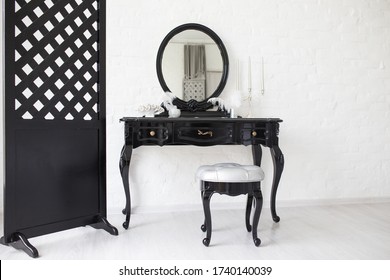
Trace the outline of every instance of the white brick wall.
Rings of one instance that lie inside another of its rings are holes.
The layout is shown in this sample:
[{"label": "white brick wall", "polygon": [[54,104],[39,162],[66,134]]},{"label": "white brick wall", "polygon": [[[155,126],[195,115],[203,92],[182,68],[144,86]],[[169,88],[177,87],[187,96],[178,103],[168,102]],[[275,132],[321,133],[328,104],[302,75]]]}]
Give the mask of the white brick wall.
[{"label": "white brick wall", "polygon": [[[253,115],[257,117],[279,117],[283,119],[280,135],[280,145],[286,160],[285,169],[280,185],[279,200],[357,198],[390,196],[390,117],[390,1],[316,1],[312,0],[288,1],[231,0],[219,1],[202,0],[192,1],[169,0],[161,1],[126,1],[122,0],[108,5],[108,108],[109,119],[108,130],[108,205],[123,205],[123,192],[117,166],[118,156],[122,143],[122,126],[118,122],[119,117],[135,115],[135,110],[140,104],[160,101],[160,89],[155,70],[155,58],[160,42],[169,31],[178,25],[189,22],[197,22],[208,26],[222,38],[228,50],[232,68],[226,90],[221,97],[232,92],[235,87],[235,63],[238,58],[241,62],[243,88],[247,88],[246,63],[250,55],[252,60],[253,85],[254,89]],[[131,169],[134,205],[150,206],[164,204],[200,203],[198,188],[193,178],[194,171],[200,164],[221,161],[236,160],[242,162],[251,162],[250,148],[241,147],[215,147],[209,148],[183,147],[143,147],[134,151]],[[264,149],[264,167],[268,176],[263,186],[268,199],[272,168],[269,152]],[[259,95],[261,56],[265,63],[265,96]],[[240,112],[246,115],[247,106]]]},{"label": "white brick wall", "polygon": [[[243,88],[247,87],[246,63],[250,55],[252,60],[252,79],[254,94],[252,115],[256,117],[279,117],[283,119],[280,134],[280,146],[285,156],[285,170],[280,183],[278,198],[285,201],[350,198],[390,197],[390,0],[301,0],[297,1],[235,0],[198,0],[194,1],[168,0],[150,1],[116,0],[107,2],[107,133],[108,206],[112,208],[124,206],[124,194],[118,167],[119,154],[123,141],[123,126],[117,121],[124,116],[135,116],[138,105],[148,103],[160,104],[161,92],[155,69],[156,54],[161,41],[170,30],[183,23],[194,22],[206,25],[215,31],[225,43],[232,64],[229,80],[222,98],[235,89],[235,63],[238,58],[241,62]],[[157,207],[161,205],[200,204],[200,193],[194,179],[194,172],[200,164],[222,161],[252,162],[250,147],[214,147],[202,148],[189,147],[141,147],[133,152],[131,176],[133,206]],[[272,175],[272,165],[268,150],[264,149],[263,162],[267,177],[263,185],[266,200],[268,198]],[[265,96],[260,95],[260,69],[262,56],[265,64]],[[240,113],[245,115],[249,108],[244,103]],[[215,201],[229,201],[225,197],[215,196]]]}]

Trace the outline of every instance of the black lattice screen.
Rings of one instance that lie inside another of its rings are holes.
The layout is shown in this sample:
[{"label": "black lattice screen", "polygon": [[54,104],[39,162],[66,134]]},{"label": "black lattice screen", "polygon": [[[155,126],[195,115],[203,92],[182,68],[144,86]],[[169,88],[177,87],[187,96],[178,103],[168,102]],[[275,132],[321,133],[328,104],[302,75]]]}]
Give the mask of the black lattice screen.
[{"label": "black lattice screen", "polygon": [[98,20],[98,0],[15,0],[15,108],[18,118],[27,119],[43,119],[50,120],[63,119],[68,120],[79,119],[90,120],[98,118],[98,89],[99,85],[98,74],[99,63]]},{"label": "black lattice screen", "polygon": [[0,239],[0,243],[22,249],[35,258],[39,252],[26,240],[28,238],[85,225],[102,228],[116,236],[117,230],[106,221],[106,172],[105,87],[105,0],[4,0],[4,57],[5,65],[4,69],[5,155],[4,159],[5,173],[4,204],[4,237]]}]

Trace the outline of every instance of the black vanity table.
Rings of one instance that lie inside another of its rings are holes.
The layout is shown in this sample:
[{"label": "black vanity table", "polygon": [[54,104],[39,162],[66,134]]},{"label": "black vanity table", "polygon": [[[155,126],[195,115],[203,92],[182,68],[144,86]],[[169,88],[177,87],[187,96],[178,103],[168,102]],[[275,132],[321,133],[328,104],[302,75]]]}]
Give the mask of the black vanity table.
[{"label": "black vanity table", "polygon": [[131,206],[129,182],[129,168],[133,149],[142,146],[189,145],[202,146],[225,145],[252,145],[253,160],[256,165],[261,165],[262,151],[261,145],[270,148],[274,166],[274,171],[271,195],[271,211],[273,220],[277,223],[280,219],[276,213],[275,203],[277,190],[284,164],[284,158],[278,144],[279,124],[283,120],[276,118],[221,118],[217,117],[201,118],[190,117],[178,118],[168,118],[164,117],[148,118],[125,117],[120,120],[124,123],[124,132],[125,144],[122,150],[120,160],[120,170],[123,182],[126,198],[126,205],[122,213],[127,216],[123,226],[126,230],[129,225],[131,210]]},{"label": "black vanity table", "polygon": [[[271,194],[271,211],[274,222],[279,222],[280,218],[276,214],[275,205],[277,189],[284,165],[283,155],[278,145],[279,123],[283,121],[278,118],[231,118],[226,109],[219,106],[218,111],[208,110],[214,107],[210,99],[219,97],[225,86],[228,78],[229,62],[227,51],[222,41],[216,33],[208,27],[195,23],[187,23],[174,28],[163,40],[157,53],[156,70],[160,84],[164,92],[168,92],[175,96],[171,101],[181,112],[181,117],[169,118],[170,109],[165,106],[165,112],[156,117],[125,117],[120,120],[124,123],[124,133],[125,143],[122,150],[119,164],[126,197],[126,205],[122,212],[127,216],[123,226],[126,230],[129,225],[131,210],[131,206],[129,182],[129,168],[133,149],[142,146],[188,145],[201,146],[228,145],[251,145],[254,164],[261,166],[262,150],[261,145],[270,148],[274,166],[274,171]],[[213,74],[219,83],[212,84],[213,79],[208,80],[208,74]]]}]

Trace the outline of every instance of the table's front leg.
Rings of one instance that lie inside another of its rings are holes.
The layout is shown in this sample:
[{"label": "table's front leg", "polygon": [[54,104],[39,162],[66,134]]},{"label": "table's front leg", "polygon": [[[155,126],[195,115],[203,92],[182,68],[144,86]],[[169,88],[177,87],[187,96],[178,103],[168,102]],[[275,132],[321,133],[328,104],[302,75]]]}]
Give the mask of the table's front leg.
[{"label": "table's front leg", "polygon": [[270,148],[270,149],[274,167],[274,173],[272,185],[271,196],[271,211],[274,222],[278,222],[280,221],[280,217],[276,214],[276,196],[279,183],[283,171],[284,165],[284,158],[283,154],[280,149],[279,146],[275,145]]},{"label": "table's front leg", "polygon": [[123,222],[123,227],[128,230],[130,220],[131,210],[131,200],[130,196],[129,179],[129,169],[130,163],[133,147],[132,145],[127,145],[125,144],[122,149],[120,159],[119,166],[125,192],[126,202],[125,208],[123,209],[122,213],[126,215],[126,219],[124,223]]},{"label": "table's front leg", "polygon": [[254,165],[261,166],[262,154],[262,149],[260,144],[256,144],[252,145],[252,153]]},{"label": "table's front leg", "polygon": [[[262,150],[261,145],[257,144],[253,144],[255,145],[252,145],[252,151],[253,161],[254,165],[261,166],[262,154]],[[249,233],[252,229],[250,222],[251,208],[253,204],[253,196],[252,194],[248,194],[247,200],[246,213],[246,226]]]}]

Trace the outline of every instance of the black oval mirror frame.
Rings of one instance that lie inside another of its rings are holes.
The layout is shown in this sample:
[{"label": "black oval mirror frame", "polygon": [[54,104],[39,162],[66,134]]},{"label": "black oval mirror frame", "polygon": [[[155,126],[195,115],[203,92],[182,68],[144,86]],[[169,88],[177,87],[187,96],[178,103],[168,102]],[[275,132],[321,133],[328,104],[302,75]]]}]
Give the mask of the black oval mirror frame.
[{"label": "black oval mirror frame", "polygon": [[219,49],[222,57],[223,65],[222,75],[221,80],[218,86],[212,95],[204,100],[199,102],[195,100],[190,100],[187,102],[179,98],[175,98],[172,103],[177,106],[181,110],[193,112],[205,111],[213,106],[208,100],[211,98],[218,97],[223,90],[226,84],[228,76],[229,69],[229,65],[228,56],[226,49],[222,41],[219,37],[214,31],[207,27],[203,25],[195,23],[188,23],[179,26],[175,28],[170,32],[167,35],[162,42],[159,48],[157,55],[156,65],[157,75],[161,86],[164,92],[171,92],[165,81],[162,71],[162,64],[163,54],[166,47],[169,42],[174,36],[183,31],[188,30],[197,30],[203,32],[209,36],[215,42]]}]

